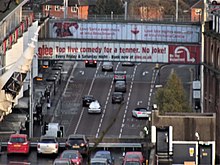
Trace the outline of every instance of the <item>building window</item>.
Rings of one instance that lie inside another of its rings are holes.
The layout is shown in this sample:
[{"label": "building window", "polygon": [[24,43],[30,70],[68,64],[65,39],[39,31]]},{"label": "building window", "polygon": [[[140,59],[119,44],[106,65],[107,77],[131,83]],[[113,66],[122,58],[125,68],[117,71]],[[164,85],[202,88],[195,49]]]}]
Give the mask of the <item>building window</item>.
[{"label": "building window", "polygon": [[60,11],[61,7],[59,6],[55,6],[55,11]]},{"label": "building window", "polygon": [[195,15],[199,15],[200,16],[202,12],[202,10],[200,9],[195,9]]},{"label": "building window", "polygon": [[76,6],[72,7],[71,8],[71,12],[76,13],[78,9],[78,7]]},{"label": "building window", "polygon": [[45,11],[49,11],[51,9],[50,6],[51,5],[46,5],[45,7]]}]

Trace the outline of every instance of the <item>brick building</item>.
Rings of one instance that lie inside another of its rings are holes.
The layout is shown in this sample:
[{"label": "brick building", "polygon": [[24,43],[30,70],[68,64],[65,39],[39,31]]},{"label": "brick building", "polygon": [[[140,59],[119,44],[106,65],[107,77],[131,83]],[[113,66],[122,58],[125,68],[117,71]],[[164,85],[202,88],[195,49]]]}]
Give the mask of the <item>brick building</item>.
[{"label": "brick building", "polygon": [[220,145],[220,120],[218,120],[220,117],[220,27],[219,23],[220,19],[220,15],[213,15],[213,21],[208,22],[206,28],[205,26],[204,39],[204,62],[203,64],[204,68],[203,73],[204,71],[204,78],[203,82],[204,86],[203,90],[204,90],[203,106],[204,112],[207,112],[216,113],[216,138],[217,158],[215,159],[219,160],[220,156],[220,149],[219,151]]},{"label": "brick building", "polygon": [[[85,1],[71,0],[71,1],[69,0],[67,4],[68,6],[66,17],[67,18],[83,19],[87,19],[89,14],[90,13],[92,12],[92,8],[95,4],[96,1],[94,0]],[[48,1],[42,4],[42,11],[44,16],[49,16],[47,15],[57,18],[64,18],[64,0],[55,0],[57,1],[50,0],[52,1]]]}]

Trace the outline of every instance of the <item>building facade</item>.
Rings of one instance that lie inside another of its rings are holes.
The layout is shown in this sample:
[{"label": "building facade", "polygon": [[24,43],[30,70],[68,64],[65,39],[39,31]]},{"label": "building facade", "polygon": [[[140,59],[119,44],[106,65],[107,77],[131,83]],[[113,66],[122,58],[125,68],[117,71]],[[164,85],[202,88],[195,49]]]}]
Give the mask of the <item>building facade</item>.
[{"label": "building facade", "polygon": [[204,66],[204,81],[203,79],[204,89],[203,108],[205,113],[207,112],[216,113],[216,146],[217,150],[216,152],[217,156],[216,160],[220,160],[220,129],[220,120],[218,120],[220,117],[220,23],[220,15],[214,13],[212,21],[207,22],[205,29],[204,36],[204,61],[202,65]]}]

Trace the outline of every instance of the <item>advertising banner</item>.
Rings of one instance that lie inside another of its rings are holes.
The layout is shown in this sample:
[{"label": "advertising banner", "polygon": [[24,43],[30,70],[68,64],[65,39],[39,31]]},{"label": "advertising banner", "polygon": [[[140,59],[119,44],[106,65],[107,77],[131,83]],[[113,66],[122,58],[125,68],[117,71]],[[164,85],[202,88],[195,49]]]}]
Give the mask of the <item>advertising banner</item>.
[{"label": "advertising banner", "polygon": [[97,22],[80,22],[68,21],[54,20],[50,20],[49,25],[49,38],[60,38],[83,39],[90,39],[113,40],[123,40],[146,41],[150,41],[169,42],[192,43],[199,43],[201,39],[201,30],[199,25],[193,25],[189,24],[185,25],[165,24],[140,23],[125,23],[103,22],[105,23]]},{"label": "advertising banner", "polygon": [[166,44],[132,43],[98,42],[38,42],[38,59],[59,60],[75,60],[82,61],[87,60],[110,61],[120,61],[124,62],[127,61],[136,62],[169,63],[194,64],[198,64],[200,61],[200,53],[201,45],[172,45]]}]

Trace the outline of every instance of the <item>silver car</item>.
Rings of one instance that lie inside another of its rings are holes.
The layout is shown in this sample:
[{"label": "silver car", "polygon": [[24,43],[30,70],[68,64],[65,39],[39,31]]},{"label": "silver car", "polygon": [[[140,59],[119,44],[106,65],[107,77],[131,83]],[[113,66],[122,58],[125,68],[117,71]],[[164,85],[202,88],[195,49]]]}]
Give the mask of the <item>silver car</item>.
[{"label": "silver car", "polygon": [[111,62],[103,62],[102,67],[102,71],[113,71],[113,63]]}]

